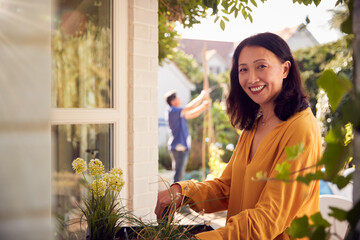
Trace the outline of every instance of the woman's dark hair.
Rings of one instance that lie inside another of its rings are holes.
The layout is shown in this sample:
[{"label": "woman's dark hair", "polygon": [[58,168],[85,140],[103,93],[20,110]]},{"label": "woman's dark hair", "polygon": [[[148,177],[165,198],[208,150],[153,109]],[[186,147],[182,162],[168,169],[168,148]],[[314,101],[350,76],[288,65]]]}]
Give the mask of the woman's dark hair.
[{"label": "woman's dark hair", "polygon": [[232,67],[230,75],[230,92],[227,101],[227,111],[232,125],[237,128],[250,130],[253,126],[258,114],[260,106],[251,99],[245,92],[240,85],[238,71],[238,61],[240,53],[245,46],[257,46],[265,48],[275,54],[281,62],[290,61],[291,65],[288,75],[284,80],[281,92],[275,100],[275,114],[280,120],[285,121],[296,113],[305,109],[310,105],[303,89],[299,70],[297,65],[286,42],[282,38],[275,34],[266,32],[258,34],[245,39],[235,49],[232,61]]}]

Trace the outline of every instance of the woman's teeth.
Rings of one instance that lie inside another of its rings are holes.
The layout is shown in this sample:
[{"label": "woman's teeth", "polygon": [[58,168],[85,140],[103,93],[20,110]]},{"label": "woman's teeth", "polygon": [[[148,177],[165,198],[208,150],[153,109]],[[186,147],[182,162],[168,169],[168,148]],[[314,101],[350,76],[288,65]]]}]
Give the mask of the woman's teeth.
[{"label": "woman's teeth", "polygon": [[254,91],[259,91],[263,89],[265,86],[265,85],[261,86],[252,88],[250,88],[250,90],[256,92]]}]

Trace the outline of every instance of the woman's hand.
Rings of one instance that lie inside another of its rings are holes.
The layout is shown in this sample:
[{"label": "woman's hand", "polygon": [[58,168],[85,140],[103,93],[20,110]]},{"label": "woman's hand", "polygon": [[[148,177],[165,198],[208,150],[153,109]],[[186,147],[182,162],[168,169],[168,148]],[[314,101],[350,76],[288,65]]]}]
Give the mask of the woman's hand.
[{"label": "woman's hand", "polygon": [[180,206],[183,201],[184,197],[181,193],[182,192],[181,188],[179,184],[173,184],[168,190],[160,191],[158,194],[157,204],[155,210],[155,214],[157,215],[157,219],[161,219],[165,208],[169,206],[171,203],[175,203],[176,209],[180,207]]}]

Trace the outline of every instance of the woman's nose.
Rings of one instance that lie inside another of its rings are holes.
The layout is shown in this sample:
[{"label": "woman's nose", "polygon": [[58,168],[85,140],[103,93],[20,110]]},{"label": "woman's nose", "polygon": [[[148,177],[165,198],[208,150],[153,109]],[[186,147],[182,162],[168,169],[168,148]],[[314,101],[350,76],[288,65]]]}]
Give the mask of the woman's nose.
[{"label": "woman's nose", "polygon": [[259,80],[255,72],[253,71],[249,71],[249,83],[252,84],[256,83],[258,80],[259,82]]}]

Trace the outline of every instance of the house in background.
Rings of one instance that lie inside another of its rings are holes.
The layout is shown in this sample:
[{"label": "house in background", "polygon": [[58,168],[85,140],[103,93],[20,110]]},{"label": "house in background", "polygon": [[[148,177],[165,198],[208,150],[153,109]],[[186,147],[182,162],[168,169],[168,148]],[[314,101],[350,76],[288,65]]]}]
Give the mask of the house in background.
[{"label": "house in background", "polygon": [[232,56],[234,49],[234,42],[212,41],[208,40],[186,39],[180,39],[178,48],[183,51],[187,54],[194,57],[201,67],[203,63],[203,55],[204,47],[206,47],[206,54],[205,54],[207,62],[208,67],[210,72],[216,75],[224,72],[230,68],[232,60]]},{"label": "house in background", "polygon": [[308,29],[307,29],[305,24],[299,24],[299,25],[292,27],[283,29],[283,30],[277,32],[273,32],[285,40],[289,46],[292,51],[295,51],[302,48],[311,47],[319,44],[319,43]]},{"label": "house in background", "polygon": [[169,131],[168,124],[166,120],[165,114],[169,106],[166,102],[164,96],[167,92],[171,90],[176,90],[177,94],[182,101],[183,106],[187,104],[191,99],[191,91],[195,90],[195,85],[191,81],[178,67],[174,62],[168,62],[159,67],[158,76],[158,145],[162,146],[166,145],[169,135]]},{"label": "house in background", "polygon": [[207,64],[209,71],[210,72],[215,75],[217,75],[224,72],[228,69],[229,69],[229,62],[224,59],[215,49],[211,49],[211,50],[206,51],[206,58]]}]

